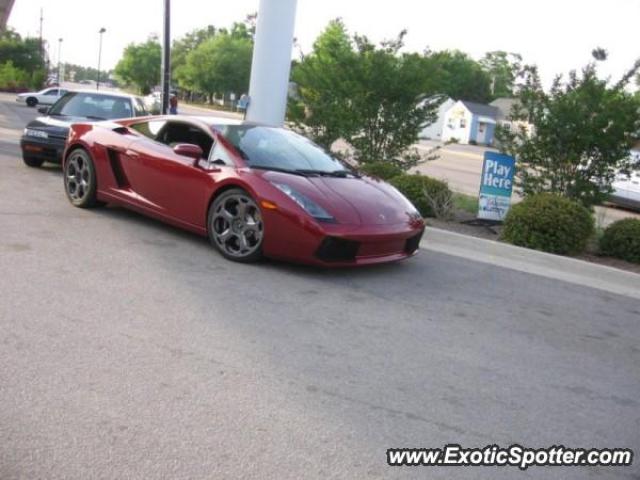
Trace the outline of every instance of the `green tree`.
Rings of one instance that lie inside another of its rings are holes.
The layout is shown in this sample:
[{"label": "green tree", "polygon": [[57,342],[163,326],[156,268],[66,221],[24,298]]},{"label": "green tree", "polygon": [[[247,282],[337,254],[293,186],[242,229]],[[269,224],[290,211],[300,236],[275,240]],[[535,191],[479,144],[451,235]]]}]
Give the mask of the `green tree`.
[{"label": "green tree", "polygon": [[430,96],[433,92],[427,89],[428,65],[420,54],[399,54],[406,32],[402,31],[396,39],[382,43],[378,48],[365,37],[355,35],[354,40],[357,60],[354,65],[355,79],[351,108],[357,116],[357,129],[350,139],[357,152],[357,159],[362,162],[388,161],[407,169],[415,165],[420,157],[415,154],[407,155],[407,149],[417,141],[419,132],[436,119],[436,109],[441,100]]},{"label": "green tree", "polygon": [[416,141],[421,128],[433,121],[438,100],[426,98],[434,92],[428,90],[426,70],[428,66],[423,56],[416,54],[400,54],[404,31],[395,39],[376,46],[363,36],[350,36],[340,19],[331,22],[315,42],[312,53],[294,65],[292,78],[297,85],[297,96],[290,101],[289,116],[300,128],[313,137],[316,142],[328,148],[339,138],[345,139],[354,147],[357,160],[361,162],[392,162],[404,168],[414,165],[417,160],[416,156],[405,156],[407,149]]},{"label": "green tree", "polygon": [[161,47],[157,38],[153,37],[143,43],[137,44],[129,44],[125,49],[123,56],[115,68],[115,73],[124,83],[136,86],[142,94],[147,94],[153,87],[159,83],[161,72]]},{"label": "green tree", "polygon": [[355,89],[355,67],[356,55],[349,35],[341,19],[332,20],[314,43],[312,53],[293,66],[292,79],[297,86],[297,99],[291,99],[289,106],[289,118],[302,126],[316,142],[328,149],[339,138],[350,138],[357,127],[357,118],[351,107],[352,93]]},{"label": "green tree", "polygon": [[629,151],[640,130],[640,117],[637,103],[631,94],[626,91],[627,84],[640,67],[639,62],[615,85],[598,77],[596,63],[589,63],[580,74],[573,71],[565,82],[559,75],[548,93],[542,90],[536,67],[527,67],[523,73],[523,82],[518,97],[520,105],[511,115],[514,120],[524,120],[532,123],[534,132],[531,136],[523,129],[514,132],[498,129],[497,136],[504,150],[517,158],[517,184],[523,195],[550,192],[574,199],[589,207],[605,199],[610,190],[616,170],[629,168]]},{"label": "green tree", "polygon": [[479,63],[464,53],[456,50],[455,51],[428,52],[426,56],[437,70],[435,78],[437,82],[437,92],[458,100],[465,100],[483,103],[489,102],[492,98],[491,89],[491,78]]},{"label": "green tree", "polygon": [[520,54],[501,51],[493,51],[486,53],[479,63],[491,79],[491,93],[493,98],[508,97],[512,97],[515,92],[515,82],[522,65],[522,58]]},{"label": "green tree", "polygon": [[201,43],[215,35],[217,31],[213,25],[208,25],[206,28],[196,29],[186,34],[180,39],[174,40],[171,53],[171,63],[173,76],[179,83],[182,76],[181,71],[185,68],[187,61],[187,57],[189,53],[197,48]]},{"label": "green tree", "polygon": [[17,68],[13,64],[11,60],[0,64],[0,89],[5,90],[13,90],[22,87],[27,84],[29,80],[28,75],[25,71]]},{"label": "green tree", "polygon": [[[65,63],[65,72],[67,72],[67,76],[71,71],[75,72],[74,81],[78,82],[84,80],[88,80],[97,81],[98,77],[98,72],[97,68],[91,67],[87,67],[75,64]],[[101,81],[108,79],[111,72],[109,71],[101,70],[100,75]]]},{"label": "green tree", "polygon": [[[11,88],[23,87],[40,88],[45,76],[45,62],[43,56],[43,50],[40,40],[36,38],[23,38],[15,32],[9,29],[0,33],[0,64],[4,65],[4,79],[15,86]],[[14,76],[9,81],[9,75]]]},{"label": "green tree", "polygon": [[225,94],[230,92],[239,93],[248,91],[253,44],[249,35],[229,33],[225,31],[220,31],[216,35],[205,40],[187,55],[186,63],[180,74],[181,81],[191,89],[207,94],[210,98],[215,94]]}]

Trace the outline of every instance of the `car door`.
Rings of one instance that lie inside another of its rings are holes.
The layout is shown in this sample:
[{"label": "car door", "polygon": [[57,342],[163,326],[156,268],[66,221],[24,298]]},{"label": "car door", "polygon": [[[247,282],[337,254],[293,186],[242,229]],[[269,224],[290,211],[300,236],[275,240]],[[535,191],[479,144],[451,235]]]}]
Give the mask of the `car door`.
[{"label": "car door", "polygon": [[[163,216],[193,225],[201,226],[205,224],[208,185],[212,182],[206,170],[195,164],[194,159],[176,154],[173,150],[173,143],[193,143],[192,133],[196,130],[200,136],[208,136],[210,143],[214,143],[211,135],[198,127],[186,122],[162,121],[165,123],[155,137],[145,136],[134,142],[128,148],[127,155],[130,159],[126,168],[132,188],[145,203]],[[145,128],[140,123],[131,127],[139,130]]]},{"label": "car door", "polygon": [[59,89],[53,88],[46,91],[42,94],[38,96],[38,102],[42,104],[50,105],[54,103],[59,97]]}]

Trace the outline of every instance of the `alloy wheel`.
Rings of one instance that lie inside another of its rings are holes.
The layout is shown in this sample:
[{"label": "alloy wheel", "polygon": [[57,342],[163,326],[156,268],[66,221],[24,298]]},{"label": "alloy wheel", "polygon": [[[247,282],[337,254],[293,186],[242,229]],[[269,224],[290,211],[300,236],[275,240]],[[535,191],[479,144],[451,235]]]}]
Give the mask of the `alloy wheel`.
[{"label": "alloy wheel", "polygon": [[68,193],[72,200],[80,202],[88,195],[91,185],[91,174],[87,158],[82,153],[78,152],[72,154],[68,160],[65,173],[65,179]]},{"label": "alloy wheel", "polygon": [[260,248],[263,237],[263,224],[259,208],[251,198],[244,194],[236,193],[225,197],[215,205],[215,209],[211,218],[211,229],[213,238],[217,246],[228,255],[239,259],[250,256]]}]

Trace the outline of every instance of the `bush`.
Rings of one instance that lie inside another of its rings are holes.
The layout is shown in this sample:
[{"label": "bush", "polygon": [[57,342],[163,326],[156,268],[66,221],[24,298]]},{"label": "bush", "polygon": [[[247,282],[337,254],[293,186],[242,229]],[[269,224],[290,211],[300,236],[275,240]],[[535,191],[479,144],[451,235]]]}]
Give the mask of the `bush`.
[{"label": "bush", "polygon": [[604,233],[600,241],[600,253],[622,259],[631,262],[640,263],[640,219],[627,218],[615,222],[605,229]]},{"label": "bush", "polygon": [[362,164],[359,168],[361,172],[365,174],[370,176],[379,178],[383,180],[389,180],[393,178],[403,174],[403,171],[400,167],[389,162],[372,162]]},{"label": "bush", "polygon": [[394,186],[411,201],[423,217],[441,217],[447,214],[446,210],[451,208],[452,202],[452,193],[446,183],[429,177],[417,174],[410,175],[406,174],[402,174],[391,179],[390,183]]},{"label": "bush", "polygon": [[30,81],[27,72],[15,67],[11,61],[9,61],[0,65],[0,89],[12,91],[22,87],[26,87]]},{"label": "bush", "polygon": [[512,206],[505,220],[501,238],[512,244],[558,254],[577,254],[583,252],[594,231],[594,222],[590,211],[575,201],[559,196],[547,193],[527,196],[521,203]]}]

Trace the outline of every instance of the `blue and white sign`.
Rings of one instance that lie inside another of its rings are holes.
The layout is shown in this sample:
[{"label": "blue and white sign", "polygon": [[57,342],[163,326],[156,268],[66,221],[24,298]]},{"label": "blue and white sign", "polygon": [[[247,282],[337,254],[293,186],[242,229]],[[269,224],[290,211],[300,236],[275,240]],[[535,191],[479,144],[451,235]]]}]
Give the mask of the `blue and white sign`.
[{"label": "blue and white sign", "polygon": [[488,220],[503,221],[509,209],[513,186],[513,180],[515,168],[515,159],[510,156],[494,152],[485,152],[480,188],[478,218]]}]

